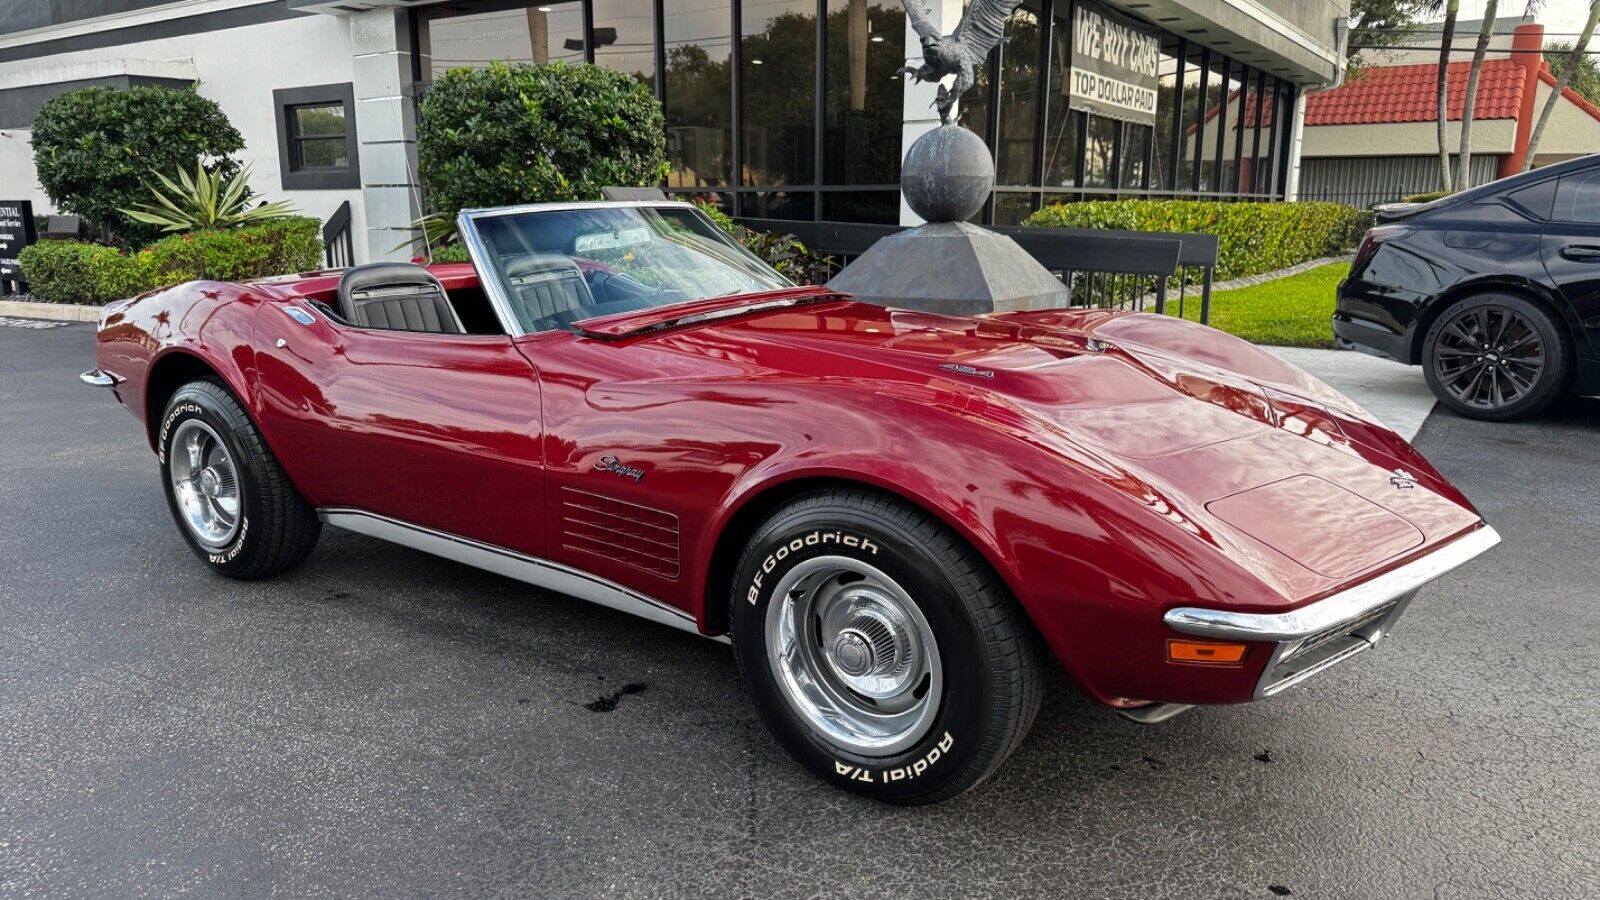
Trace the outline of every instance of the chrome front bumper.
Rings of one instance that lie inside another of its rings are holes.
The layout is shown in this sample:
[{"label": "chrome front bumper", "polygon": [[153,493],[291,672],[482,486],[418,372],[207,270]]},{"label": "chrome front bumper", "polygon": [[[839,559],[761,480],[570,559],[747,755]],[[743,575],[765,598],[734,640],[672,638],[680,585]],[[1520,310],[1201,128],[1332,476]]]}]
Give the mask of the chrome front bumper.
[{"label": "chrome front bumper", "polygon": [[1374,646],[1389,630],[1421,587],[1500,543],[1498,532],[1486,525],[1418,559],[1368,581],[1295,610],[1273,614],[1242,613],[1193,607],[1177,607],[1165,613],[1164,622],[1175,631],[1203,637],[1239,641],[1274,642],[1276,646],[1256,686],[1255,699],[1270,696]]}]

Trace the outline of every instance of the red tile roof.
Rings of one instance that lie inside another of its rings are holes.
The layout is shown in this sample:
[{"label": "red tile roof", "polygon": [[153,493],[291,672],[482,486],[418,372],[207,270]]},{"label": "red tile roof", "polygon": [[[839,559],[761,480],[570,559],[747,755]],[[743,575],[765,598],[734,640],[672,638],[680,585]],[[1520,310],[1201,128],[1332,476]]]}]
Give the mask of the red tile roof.
[{"label": "red tile roof", "polygon": [[[1308,95],[1305,125],[1381,124],[1430,121],[1437,119],[1437,64],[1426,63],[1400,66],[1369,66],[1341,87]],[[1474,116],[1477,120],[1515,119],[1520,109],[1525,71],[1517,61],[1508,57],[1485,60],[1480,73]],[[1448,119],[1460,121],[1470,62],[1461,60],[1448,66]]]},{"label": "red tile roof", "polygon": [[[1306,102],[1306,126],[1390,123],[1436,121],[1437,97],[1436,64],[1364,67],[1357,76],[1338,88],[1308,94]],[[1524,86],[1522,65],[1516,60],[1509,57],[1486,59],[1480,73],[1475,120],[1516,119],[1520,109]],[[1449,120],[1460,121],[1470,61],[1460,61],[1449,65]],[[1251,87],[1238,110],[1230,110],[1231,128],[1254,127],[1258,93]],[[1561,95],[1595,119],[1600,121],[1600,108],[1568,86]],[[1271,127],[1275,106],[1270,89],[1261,116],[1261,127]],[[1542,61],[1539,79],[1552,89],[1558,81]],[[1220,114],[1220,103],[1208,109],[1207,122]],[[1241,91],[1235,90],[1229,96],[1230,105],[1237,101]],[[1196,126],[1190,125],[1187,131],[1192,134]]]}]

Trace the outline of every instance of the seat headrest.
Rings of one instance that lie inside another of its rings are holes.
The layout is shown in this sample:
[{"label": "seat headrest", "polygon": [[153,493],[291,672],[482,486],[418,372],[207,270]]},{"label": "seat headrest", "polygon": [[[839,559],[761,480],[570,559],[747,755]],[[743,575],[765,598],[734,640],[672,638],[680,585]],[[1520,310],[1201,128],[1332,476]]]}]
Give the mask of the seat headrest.
[{"label": "seat headrest", "polygon": [[337,289],[339,312],[351,324],[363,327],[443,333],[464,333],[464,329],[450,302],[441,282],[430,270],[412,263],[380,262],[350,268],[341,275]]},{"label": "seat headrest", "polygon": [[443,293],[443,286],[436,276],[426,268],[412,263],[396,262],[377,262],[349,268],[342,274],[338,286],[338,293],[342,307],[348,308],[343,301],[351,295],[370,291],[376,288],[434,288]]}]

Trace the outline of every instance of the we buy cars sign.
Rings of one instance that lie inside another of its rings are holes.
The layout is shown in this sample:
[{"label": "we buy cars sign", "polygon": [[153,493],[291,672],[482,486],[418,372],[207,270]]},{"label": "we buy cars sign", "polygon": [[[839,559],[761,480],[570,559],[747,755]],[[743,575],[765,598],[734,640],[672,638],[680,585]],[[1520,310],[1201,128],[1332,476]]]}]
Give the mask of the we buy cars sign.
[{"label": "we buy cars sign", "polygon": [[18,258],[22,249],[36,240],[31,202],[19,200],[0,200],[0,295],[25,293],[26,289]]},{"label": "we buy cars sign", "polygon": [[1151,125],[1155,123],[1160,52],[1159,39],[1155,31],[1102,8],[1080,1],[1075,6],[1069,89],[1069,108],[1138,124]]}]

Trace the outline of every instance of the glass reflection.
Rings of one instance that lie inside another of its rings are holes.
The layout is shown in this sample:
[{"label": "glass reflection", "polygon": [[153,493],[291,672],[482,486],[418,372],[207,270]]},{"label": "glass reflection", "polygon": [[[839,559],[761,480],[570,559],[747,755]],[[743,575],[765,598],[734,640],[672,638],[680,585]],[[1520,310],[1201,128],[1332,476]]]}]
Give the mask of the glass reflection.
[{"label": "glass reflection", "polygon": [[693,187],[731,184],[731,10],[727,0],[664,0],[663,38],[666,48],[665,111],[670,169],[668,187]]},{"label": "glass reflection", "polygon": [[798,185],[814,183],[814,165],[816,33],[816,3],[812,0],[748,0],[742,4],[741,76],[743,184],[757,185]]},{"label": "glass reflection", "polygon": [[[904,63],[905,16],[899,0],[828,0],[826,48],[823,153],[823,183],[834,185],[893,185],[898,183],[905,81],[898,71]],[[899,198],[890,192],[836,192],[825,199],[828,219],[896,223],[899,212]]]},{"label": "glass reflection", "polygon": [[476,12],[459,12],[448,8],[426,11],[427,54],[425,74],[432,81],[451,68],[463,67],[482,68],[495,60],[541,64],[558,61],[585,63],[582,2],[568,2]]},{"label": "glass reflection", "polygon": [[652,4],[643,0],[593,0],[593,35],[595,64],[631,75],[654,87],[656,74],[655,55],[655,19]]}]

